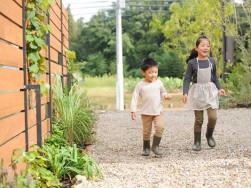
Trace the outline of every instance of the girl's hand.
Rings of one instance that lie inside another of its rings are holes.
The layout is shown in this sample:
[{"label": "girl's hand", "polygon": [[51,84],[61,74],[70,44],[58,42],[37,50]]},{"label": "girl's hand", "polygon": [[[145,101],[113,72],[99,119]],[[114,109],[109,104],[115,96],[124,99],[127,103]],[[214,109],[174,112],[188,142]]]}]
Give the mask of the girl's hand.
[{"label": "girl's hand", "polygon": [[165,100],[171,99],[172,97],[172,95],[166,94],[164,97]]},{"label": "girl's hand", "polygon": [[183,103],[185,103],[186,104],[188,100],[188,96],[189,95],[185,94],[183,96]]},{"label": "girl's hand", "polygon": [[219,92],[220,95],[223,96],[227,96],[226,93],[224,89],[220,89]]},{"label": "girl's hand", "polygon": [[136,118],[136,112],[131,112],[131,116],[132,120],[135,120]]}]

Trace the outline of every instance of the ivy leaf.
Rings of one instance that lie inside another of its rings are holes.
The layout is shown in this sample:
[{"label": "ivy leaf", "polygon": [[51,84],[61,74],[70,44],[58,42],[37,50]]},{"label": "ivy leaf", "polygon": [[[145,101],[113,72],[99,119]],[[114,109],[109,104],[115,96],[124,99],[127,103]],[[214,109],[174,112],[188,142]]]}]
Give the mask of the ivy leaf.
[{"label": "ivy leaf", "polygon": [[50,25],[45,26],[47,27],[47,32],[52,32],[52,29]]},{"label": "ivy leaf", "polygon": [[29,48],[36,49],[39,47],[35,44],[37,43],[31,42],[29,46],[31,47]]},{"label": "ivy leaf", "polygon": [[28,67],[29,71],[33,73],[38,73],[39,69],[38,65],[36,63]]},{"label": "ivy leaf", "polygon": [[29,42],[33,42],[34,40],[33,36],[31,35],[26,35],[26,41]]},{"label": "ivy leaf", "polygon": [[25,19],[30,20],[34,18],[36,14],[35,11],[28,11],[26,12],[26,16],[27,18]]},{"label": "ivy leaf", "polygon": [[40,84],[41,88],[41,93],[44,95],[48,96],[49,91],[50,87],[51,86],[47,83],[44,83],[44,82]]},{"label": "ivy leaf", "polygon": [[69,51],[66,52],[69,59],[76,59],[76,55],[74,51],[67,50]]},{"label": "ivy leaf", "polygon": [[28,54],[29,61],[30,60],[33,62],[37,62],[40,58],[39,54],[36,50],[35,52],[32,52]]},{"label": "ivy leaf", "polygon": [[36,43],[39,47],[42,47],[44,43],[45,43],[43,39],[36,37],[34,38]]},{"label": "ivy leaf", "polygon": [[26,28],[26,35],[31,35],[32,34],[32,30],[30,28]]},{"label": "ivy leaf", "polygon": [[40,25],[38,20],[37,22],[37,18],[35,19],[30,20],[33,26],[37,29],[39,29]]},{"label": "ivy leaf", "polygon": [[41,22],[45,22],[44,21],[46,17],[45,15],[38,14],[37,17]]},{"label": "ivy leaf", "polygon": [[42,74],[38,72],[39,73],[35,73],[34,76],[36,80],[36,81],[40,81]]},{"label": "ivy leaf", "polygon": [[28,8],[33,9],[35,8],[35,4],[33,3],[29,3],[25,6]]}]

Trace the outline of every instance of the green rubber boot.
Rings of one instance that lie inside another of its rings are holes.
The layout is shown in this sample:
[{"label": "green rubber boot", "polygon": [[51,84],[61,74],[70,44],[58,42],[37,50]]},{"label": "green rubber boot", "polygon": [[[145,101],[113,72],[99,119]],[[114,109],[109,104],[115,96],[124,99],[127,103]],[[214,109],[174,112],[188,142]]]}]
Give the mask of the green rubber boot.
[{"label": "green rubber boot", "polygon": [[153,154],[154,153],[157,157],[161,157],[163,153],[162,154],[162,150],[159,148],[160,140],[161,142],[161,137],[158,137],[154,135],[152,147]]},{"label": "green rubber boot", "polygon": [[142,156],[149,156],[150,154],[150,140],[144,140],[143,143],[143,151]]},{"label": "green rubber boot", "polygon": [[201,132],[194,132],[194,144],[192,148],[194,151],[200,151],[201,149]]},{"label": "green rubber boot", "polygon": [[214,129],[212,128],[208,128],[206,134],[207,141],[208,145],[212,148],[216,146],[216,143],[213,137],[213,135]]}]

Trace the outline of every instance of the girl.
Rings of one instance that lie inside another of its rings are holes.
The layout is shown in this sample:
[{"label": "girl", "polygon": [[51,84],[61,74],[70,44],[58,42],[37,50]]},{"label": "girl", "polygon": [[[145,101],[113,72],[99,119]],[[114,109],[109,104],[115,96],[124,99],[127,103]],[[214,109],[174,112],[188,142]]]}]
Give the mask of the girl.
[{"label": "girl", "polygon": [[[208,56],[210,52],[210,41],[206,36],[202,36],[197,39],[195,49],[192,50],[190,55],[186,61],[188,65],[184,79],[183,88],[183,102],[187,104],[188,109],[194,110],[195,117],[194,130],[194,144],[192,149],[196,151],[201,151],[201,130],[203,122],[203,110],[207,110],[208,120],[206,136],[208,144],[211,148],[215,147],[216,143],[213,137],[213,133],[215,128],[217,118],[216,111],[219,107],[218,93],[222,96],[226,96],[225,90],[222,89],[216,74],[216,66],[215,62],[213,58]],[[191,80],[193,83],[192,87],[189,90],[189,87]]]}]

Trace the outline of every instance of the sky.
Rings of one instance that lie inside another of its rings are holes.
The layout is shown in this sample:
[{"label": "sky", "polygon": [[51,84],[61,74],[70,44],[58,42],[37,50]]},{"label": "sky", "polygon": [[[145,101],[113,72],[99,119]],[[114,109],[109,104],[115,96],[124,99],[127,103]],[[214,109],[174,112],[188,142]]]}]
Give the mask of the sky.
[{"label": "sky", "polygon": [[[88,22],[93,15],[97,14],[98,11],[104,9],[108,9],[112,8],[112,3],[117,1],[115,0],[62,0],[63,3],[65,8],[69,5],[70,5],[71,11],[73,15],[75,21],[80,18],[84,18],[83,22]],[[235,0],[235,2],[240,3],[243,1],[241,0]],[[126,2],[126,0],[125,0],[125,4]]]},{"label": "sky", "polygon": [[68,5],[69,5],[75,21],[80,18],[82,17],[84,18],[83,22],[88,22],[93,15],[97,14],[97,12],[103,9],[111,9],[112,7],[112,3],[117,1],[115,0],[62,0],[63,4],[66,9]]}]

